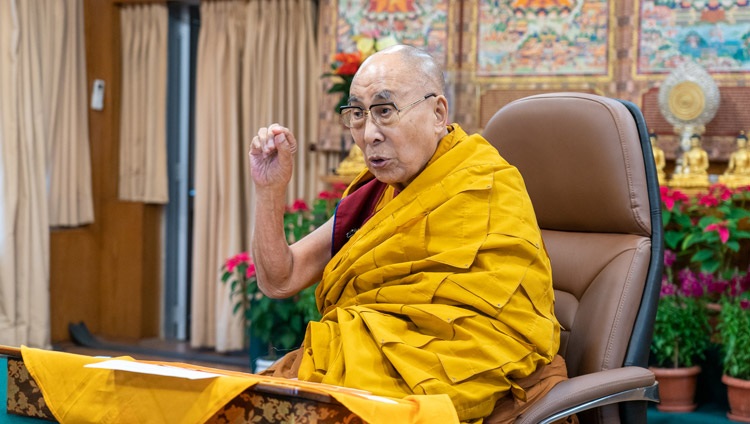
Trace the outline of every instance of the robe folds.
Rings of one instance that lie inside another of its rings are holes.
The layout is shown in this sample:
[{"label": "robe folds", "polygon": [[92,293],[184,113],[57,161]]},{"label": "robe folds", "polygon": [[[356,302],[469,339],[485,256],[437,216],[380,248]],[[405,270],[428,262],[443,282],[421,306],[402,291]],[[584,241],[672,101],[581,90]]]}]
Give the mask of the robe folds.
[{"label": "robe folds", "polygon": [[[517,399],[525,399],[525,392],[515,381],[531,375],[537,368],[551,362],[559,348],[560,326],[554,315],[554,297],[549,260],[522,177],[481,135],[468,135],[454,123],[424,170],[397,195],[381,206],[337,251],[327,266],[316,292],[323,319],[308,326],[298,373],[299,379],[367,390],[377,395],[401,398],[413,394],[448,394],[461,421],[477,420],[490,414],[497,400],[510,393]],[[353,182],[344,197],[374,177],[365,171]]]}]

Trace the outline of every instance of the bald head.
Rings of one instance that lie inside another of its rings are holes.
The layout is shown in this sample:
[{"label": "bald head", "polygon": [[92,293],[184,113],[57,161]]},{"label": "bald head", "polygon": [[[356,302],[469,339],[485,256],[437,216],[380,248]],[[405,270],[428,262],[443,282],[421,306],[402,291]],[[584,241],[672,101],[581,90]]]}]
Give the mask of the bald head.
[{"label": "bald head", "polygon": [[357,74],[368,72],[368,67],[376,67],[385,65],[389,66],[388,71],[399,74],[411,81],[416,85],[422,86],[426,91],[438,94],[444,94],[445,90],[445,83],[442,68],[430,54],[416,47],[405,45],[395,45],[375,53],[366,59],[361,66]]},{"label": "bald head", "polygon": [[439,142],[448,132],[448,106],[444,91],[444,82],[441,68],[430,55],[414,47],[400,45],[385,49],[372,55],[361,65],[350,86],[349,111],[356,110],[361,111],[359,125],[350,127],[355,142],[365,154],[368,168],[379,181],[402,189],[423,170],[436,151]]}]

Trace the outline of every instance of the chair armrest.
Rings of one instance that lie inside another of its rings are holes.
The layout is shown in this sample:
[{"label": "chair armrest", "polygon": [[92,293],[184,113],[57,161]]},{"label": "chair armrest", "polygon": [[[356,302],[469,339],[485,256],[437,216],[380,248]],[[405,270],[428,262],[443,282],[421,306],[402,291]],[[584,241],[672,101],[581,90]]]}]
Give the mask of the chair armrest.
[{"label": "chair armrest", "polygon": [[547,395],[537,402],[515,421],[518,424],[539,424],[555,421],[581,411],[605,405],[627,401],[649,401],[658,402],[658,384],[653,373],[646,368],[630,366],[574,377],[559,383],[549,391]]}]

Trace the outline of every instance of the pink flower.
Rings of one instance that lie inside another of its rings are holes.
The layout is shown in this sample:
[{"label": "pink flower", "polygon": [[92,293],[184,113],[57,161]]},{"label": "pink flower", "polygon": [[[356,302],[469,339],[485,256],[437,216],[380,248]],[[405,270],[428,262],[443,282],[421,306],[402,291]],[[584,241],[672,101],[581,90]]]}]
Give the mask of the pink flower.
[{"label": "pink flower", "polygon": [[292,212],[308,211],[310,209],[305,201],[301,199],[296,199],[289,210]]},{"label": "pink flower", "polygon": [[680,282],[680,293],[687,297],[692,297],[696,298],[701,297],[704,293],[704,288],[697,276],[688,269],[686,269],[678,273],[678,279]]},{"label": "pink flower", "polygon": [[252,263],[250,263],[247,268],[245,274],[245,278],[248,279],[249,279],[255,276],[256,271],[255,270],[255,265]]},{"label": "pink flower", "polygon": [[746,299],[741,299],[740,302],[740,306],[743,310],[747,310],[750,309],[750,300]]},{"label": "pink flower", "polygon": [[709,207],[715,207],[719,205],[719,199],[718,199],[714,196],[710,194],[706,194],[708,195],[703,195],[699,197],[698,204],[702,206]]},{"label": "pink flower", "polygon": [[242,252],[235,255],[230,258],[226,261],[225,266],[228,272],[234,272],[234,269],[239,265],[243,263],[248,263],[246,264],[252,265],[252,261],[248,253],[249,252]]},{"label": "pink flower", "polygon": [[674,205],[678,202],[685,202],[689,201],[689,197],[681,191],[677,190],[673,190],[667,187],[662,186],[660,189],[661,199],[665,206],[668,211],[673,211]]},{"label": "pink flower", "polygon": [[715,231],[717,232],[723,245],[726,244],[728,240],[730,235],[729,230],[727,226],[727,220],[716,223],[710,224],[704,229],[704,232]]},{"label": "pink flower", "polygon": [[340,196],[337,196],[334,192],[328,191],[323,191],[318,194],[318,198],[325,200],[333,200],[338,198]]},{"label": "pink flower", "polygon": [[674,199],[669,193],[669,188],[661,185],[660,190],[662,202],[666,205],[665,206],[668,211],[672,211],[672,210],[674,206]]},{"label": "pink flower", "polygon": [[663,283],[661,287],[660,293],[660,297],[671,296],[675,294],[676,292],[676,288],[673,284],[667,283]]},{"label": "pink flower", "polygon": [[721,184],[715,184],[710,187],[710,192],[716,196],[722,201],[725,201],[731,198],[732,194],[732,190],[725,185]]},{"label": "pink flower", "polygon": [[664,254],[664,265],[668,267],[671,267],[674,263],[675,262],[677,257],[676,253],[668,249],[665,249]]},{"label": "pink flower", "polygon": [[689,201],[689,197],[684,193],[678,190],[674,190],[673,195],[672,195],[676,202],[677,201],[684,202]]}]

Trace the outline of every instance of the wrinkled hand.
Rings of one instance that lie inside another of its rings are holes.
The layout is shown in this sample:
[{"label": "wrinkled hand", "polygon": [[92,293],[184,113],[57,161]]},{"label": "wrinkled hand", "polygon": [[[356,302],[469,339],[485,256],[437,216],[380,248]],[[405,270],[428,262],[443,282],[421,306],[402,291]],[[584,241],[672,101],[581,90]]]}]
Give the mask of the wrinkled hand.
[{"label": "wrinkled hand", "polygon": [[257,134],[252,140],[249,153],[252,178],[257,187],[273,187],[285,189],[291,178],[293,166],[293,156],[297,149],[297,142],[293,134],[289,129],[275,123],[267,127],[260,128]]}]

